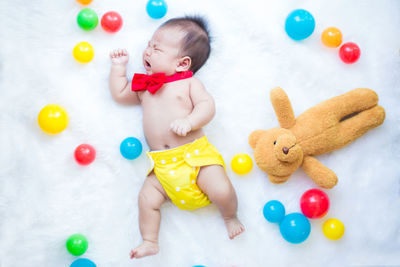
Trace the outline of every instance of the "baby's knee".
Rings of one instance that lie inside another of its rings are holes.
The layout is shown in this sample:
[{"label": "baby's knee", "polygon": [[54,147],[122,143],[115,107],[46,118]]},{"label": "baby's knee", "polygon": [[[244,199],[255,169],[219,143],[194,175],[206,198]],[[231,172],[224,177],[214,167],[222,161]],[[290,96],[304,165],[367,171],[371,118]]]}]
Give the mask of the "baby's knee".
[{"label": "baby's knee", "polygon": [[213,199],[218,202],[229,201],[233,198],[235,197],[235,192],[233,188],[230,184],[226,183],[228,184],[221,185],[216,188],[214,194]]}]

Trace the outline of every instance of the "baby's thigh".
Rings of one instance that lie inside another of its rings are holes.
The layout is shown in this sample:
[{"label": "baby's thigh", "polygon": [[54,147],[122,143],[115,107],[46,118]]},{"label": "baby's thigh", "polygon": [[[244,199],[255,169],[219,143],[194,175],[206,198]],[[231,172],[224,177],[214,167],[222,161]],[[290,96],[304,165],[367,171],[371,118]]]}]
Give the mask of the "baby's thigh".
[{"label": "baby's thigh", "polygon": [[201,167],[197,179],[197,184],[202,191],[208,196],[216,194],[227,193],[229,194],[233,189],[232,185],[222,165],[210,165]]},{"label": "baby's thigh", "polygon": [[139,205],[148,205],[156,207],[157,206],[161,206],[162,204],[163,203],[169,199],[164,189],[158,180],[153,171],[151,174],[149,174],[145,181],[139,194]]}]

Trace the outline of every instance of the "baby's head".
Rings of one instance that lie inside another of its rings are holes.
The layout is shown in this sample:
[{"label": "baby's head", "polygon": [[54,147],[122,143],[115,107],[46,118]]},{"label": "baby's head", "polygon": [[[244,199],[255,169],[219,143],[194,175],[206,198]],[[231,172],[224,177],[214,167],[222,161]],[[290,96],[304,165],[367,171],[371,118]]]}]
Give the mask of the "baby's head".
[{"label": "baby's head", "polygon": [[196,72],[204,65],[208,58],[210,53],[210,38],[206,22],[203,18],[196,16],[184,16],[186,17],[170,19],[159,27],[154,34],[143,54],[143,63],[146,70],[147,74],[164,73],[167,75],[172,75],[177,72],[188,71]]}]

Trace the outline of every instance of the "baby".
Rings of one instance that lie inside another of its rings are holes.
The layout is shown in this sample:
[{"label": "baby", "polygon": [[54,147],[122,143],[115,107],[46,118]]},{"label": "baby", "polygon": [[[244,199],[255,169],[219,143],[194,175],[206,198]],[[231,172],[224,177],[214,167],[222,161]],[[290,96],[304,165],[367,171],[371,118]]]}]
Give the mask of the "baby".
[{"label": "baby", "polygon": [[237,199],[235,191],[225,172],[223,158],[214,146],[209,143],[202,129],[213,117],[215,113],[214,101],[201,82],[192,75],[204,65],[210,54],[210,37],[204,20],[200,17],[187,17],[168,20],[157,29],[143,53],[143,64],[147,74],[135,74],[130,83],[126,76],[126,68],[129,58],[127,51],[123,49],[114,50],[110,54],[112,64],[109,79],[110,90],[113,97],[119,103],[131,105],[141,104],[143,108],[143,126],[146,139],[151,151],[147,153],[150,159],[152,166],[139,194],[139,225],[143,242],[129,253],[131,258],[138,258],[159,253],[158,237],[161,218],[160,206],[169,199],[181,209],[191,210],[215,203],[222,214],[229,236],[232,239],[244,231],[244,227],[236,217],[237,207]]}]

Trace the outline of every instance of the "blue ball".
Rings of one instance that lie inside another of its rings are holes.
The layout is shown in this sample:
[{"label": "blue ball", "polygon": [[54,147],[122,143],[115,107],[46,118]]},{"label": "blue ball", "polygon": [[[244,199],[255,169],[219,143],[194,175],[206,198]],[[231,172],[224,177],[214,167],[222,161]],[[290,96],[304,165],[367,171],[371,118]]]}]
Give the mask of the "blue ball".
[{"label": "blue ball", "polygon": [[72,267],[96,267],[96,264],[90,260],[85,258],[80,258],[76,260],[69,266]]},{"label": "blue ball", "polygon": [[272,223],[280,223],[283,219],[285,216],[285,210],[284,206],[280,201],[276,200],[272,200],[268,202],[267,202],[264,207],[263,210],[263,214],[266,220]]},{"label": "blue ball", "polygon": [[289,36],[291,38],[295,40],[302,40],[310,36],[313,32],[315,28],[315,21],[313,16],[307,11],[303,9],[298,9],[291,12],[286,19],[285,28],[286,32]]},{"label": "blue ball", "polygon": [[287,215],[286,215],[280,224],[280,231],[284,239],[289,242],[295,244],[301,243],[307,239],[309,235],[311,230],[311,226],[309,221],[303,214],[299,213],[292,213]]},{"label": "blue ball", "polygon": [[125,139],[124,139],[121,144],[120,147],[120,151],[123,157],[130,160],[135,159],[141,154],[142,150],[142,145],[140,141],[137,138],[133,137],[129,137]]},{"label": "blue ball", "polygon": [[149,16],[154,19],[159,19],[163,17],[164,17],[167,12],[168,7],[165,1],[163,0],[149,0],[146,6],[146,10]]}]

